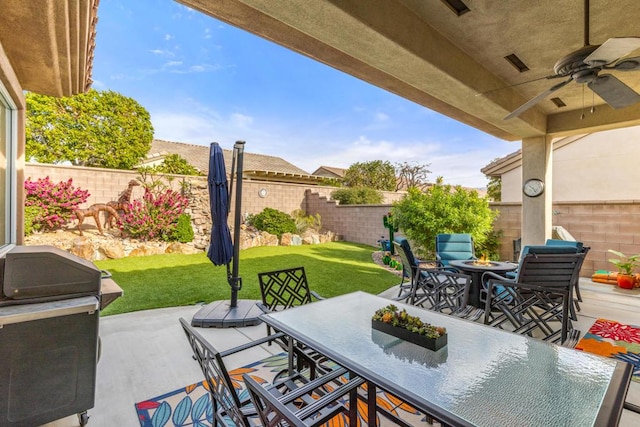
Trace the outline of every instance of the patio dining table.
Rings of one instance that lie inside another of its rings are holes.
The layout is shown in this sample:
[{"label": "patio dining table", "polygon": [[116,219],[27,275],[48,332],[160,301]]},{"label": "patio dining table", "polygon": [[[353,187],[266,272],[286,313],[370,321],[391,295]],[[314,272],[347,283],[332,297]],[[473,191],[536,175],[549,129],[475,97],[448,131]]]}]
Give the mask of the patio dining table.
[{"label": "patio dining table", "polygon": [[[631,376],[631,364],[586,353],[450,316],[395,302],[392,303],[424,321],[447,329],[448,345],[437,351],[432,351],[373,329],[371,319],[376,310],[389,305],[392,301],[363,292],[356,292],[261,316],[263,321],[326,356],[375,385],[449,425],[460,426],[512,426],[516,425],[539,426],[559,425],[568,426],[609,426],[618,424]],[[376,424],[370,404],[369,425]]]}]

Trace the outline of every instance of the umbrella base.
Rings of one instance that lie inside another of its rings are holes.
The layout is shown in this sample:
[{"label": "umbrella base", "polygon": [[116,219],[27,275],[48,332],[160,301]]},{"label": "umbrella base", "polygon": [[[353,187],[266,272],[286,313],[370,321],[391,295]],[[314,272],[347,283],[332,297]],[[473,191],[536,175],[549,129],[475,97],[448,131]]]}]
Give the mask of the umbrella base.
[{"label": "umbrella base", "polygon": [[228,300],[215,301],[202,307],[192,318],[191,325],[195,327],[209,327],[220,328],[255,326],[261,323],[259,316],[263,313],[256,305],[257,300],[237,300],[237,307],[231,308],[229,299]]}]

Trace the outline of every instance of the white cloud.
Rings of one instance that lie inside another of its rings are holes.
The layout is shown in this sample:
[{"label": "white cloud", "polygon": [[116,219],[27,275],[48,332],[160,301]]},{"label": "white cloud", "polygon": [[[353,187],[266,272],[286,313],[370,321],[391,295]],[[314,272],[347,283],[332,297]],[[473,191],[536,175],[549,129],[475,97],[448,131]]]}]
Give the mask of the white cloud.
[{"label": "white cloud", "polygon": [[323,131],[302,132],[299,128],[300,124],[268,121],[246,112],[221,113],[189,100],[168,111],[165,106],[156,111],[150,110],[156,138],[182,142],[206,145],[214,141],[218,142],[225,148],[231,149],[235,140],[247,141],[246,152],[278,156],[310,173],[322,165],[348,168],[352,163],[376,160],[387,160],[393,164],[407,162],[428,165],[432,172],[428,177],[431,182],[442,175],[446,183],[471,187],[484,187],[488,181],[479,170],[499,156],[515,151],[518,147],[482,140],[478,141],[477,148],[466,150],[457,144],[428,140],[375,140],[363,134],[355,139],[346,140]]},{"label": "white cloud", "polygon": [[170,34],[165,34],[164,39],[166,41],[176,38]]},{"label": "white cloud", "polygon": [[205,28],[204,33],[203,39],[210,39],[212,37],[211,30],[209,28]]},{"label": "white cloud", "polygon": [[183,64],[183,62],[181,61],[168,61],[163,65],[163,69],[165,67],[173,67],[178,66]]},{"label": "white cloud", "polygon": [[171,50],[157,49],[153,49],[149,51],[155,55],[172,56],[173,56],[173,52],[169,51]]},{"label": "white cloud", "polygon": [[390,117],[386,114],[381,112],[377,112],[379,113],[376,113],[375,118],[376,120],[381,122],[388,121]]}]

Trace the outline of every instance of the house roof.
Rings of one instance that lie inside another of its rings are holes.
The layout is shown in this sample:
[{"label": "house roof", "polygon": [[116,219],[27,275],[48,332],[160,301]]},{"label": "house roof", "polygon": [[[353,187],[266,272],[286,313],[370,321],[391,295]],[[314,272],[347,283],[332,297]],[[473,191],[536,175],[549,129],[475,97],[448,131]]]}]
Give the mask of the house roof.
[{"label": "house roof", "polygon": [[90,87],[96,34],[97,14],[99,0],[43,0],[39,1],[3,0],[0,16],[0,39],[4,50],[23,89],[50,96],[69,96],[87,91]]},{"label": "house roof", "polygon": [[325,166],[321,166],[315,170],[311,175],[321,176],[331,178],[344,178],[345,173],[347,169],[335,167]]},{"label": "house roof", "polygon": [[[245,178],[249,178],[273,181],[318,184],[322,179],[309,174],[305,171],[280,157],[245,152],[243,159],[243,174]],[[170,154],[177,154],[184,158],[190,164],[199,170],[204,174],[208,174],[209,146],[154,139],[147,157],[143,164],[155,163]],[[223,149],[227,173],[231,173],[233,150]]]}]

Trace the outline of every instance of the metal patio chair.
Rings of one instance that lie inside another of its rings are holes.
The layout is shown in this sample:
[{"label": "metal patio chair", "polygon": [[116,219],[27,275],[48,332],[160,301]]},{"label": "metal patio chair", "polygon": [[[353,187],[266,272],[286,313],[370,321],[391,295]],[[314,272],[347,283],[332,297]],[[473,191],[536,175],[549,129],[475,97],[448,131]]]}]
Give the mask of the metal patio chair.
[{"label": "metal patio chair", "polygon": [[[265,313],[275,312],[288,309],[292,307],[310,303],[324,298],[310,289],[304,267],[296,267],[287,269],[258,273],[258,278],[262,301],[256,305]],[[324,356],[300,344],[296,344],[296,348],[308,357],[296,359],[301,363],[297,366],[300,371],[303,367],[302,363],[309,361],[314,362],[310,366],[312,377],[315,377],[317,367],[325,371],[331,369],[324,365],[328,361]],[[276,341],[284,350],[288,349],[288,337],[282,337]],[[267,324],[267,335],[272,335],[272,328]]]},{"label": "metal patio chair", "polygon": [[484,312],[484,310],[468,304],[471,282],[471,276],[442,269],[434,268],[428,269],[418,269],[419,273],[417,276],[417,284],[410,297],[409,302],[413,305],[419,306],[427,309],[475,321],[481,317]]},{"label": "metal patio chair", "polygon": [[403,270],[402,280],[399,287],[398,296],[394,299],[399,300],[408,300],[415,286],[419,268],[422,266],[426,268],[427,266],[436,267],[436,261],[423,261],[416,257],[413,252],[407,239],[403,237],[396,237],[392,243],[394,245],[395,251],[400,257],[401,259]]},{"label": "metal patio chair", "polygon": [[[334,382],[334,378],[321,377],[296,390],[284,395],[275,393],[271,390],[265,388],[245,373],[243,379],[249,391],[250,397],[263,425],[269,427],[281,426],[294,427],[316,427],[324,424],[342,412],[348,416],[350,426],[358,426],[358,412],[357,395],[358,387],[365,383],[363,379],[353,376],[341,383]],[[340,401],[345,395],[349,395],[349,403],[348,407]],[[339,421],[338,425],[343,425]]]},{"label": "metal patio chair", "polygon": [[523,256],[516,280],[510,280],[494,275],[489,276],[485,309],[484,324],[510,330],[516,333],[525,334],[557,343],[566,343],[567,339],[576,340],[580,333],[573,328],[571,320],[571,296],[572,284],[578,274],[584,258],[585,253],[547,254],[530,253]]},{"label": "metal patio chair", "polygon": [[[235,388],[241,386],[236,379],[232,379],[226,367],[224,359],[229,356],[279,338],[284,334],[276,334],[224,351],[219,351],[198,332],[184,319],[180,317],[180,323],[192,349],[194,358],[199,364],[205,379],[212,401],[213,407],[214,427],[219,424],[227,425],[229,419],[237,426],[253,426],[251,419],[256,417],[257,413],[250,400],[246,395],[241,397],[240,389]],[[267,385],[268,389],[281,394],[285,394],[302,386],[309,382],[308,376],[296,371],[290,374],[286,369],[274,376],[273,382]],[[336,378],[347,372],[343,369],[337,367],[328,378]]]}]

